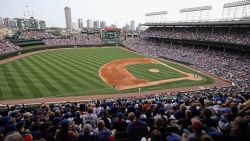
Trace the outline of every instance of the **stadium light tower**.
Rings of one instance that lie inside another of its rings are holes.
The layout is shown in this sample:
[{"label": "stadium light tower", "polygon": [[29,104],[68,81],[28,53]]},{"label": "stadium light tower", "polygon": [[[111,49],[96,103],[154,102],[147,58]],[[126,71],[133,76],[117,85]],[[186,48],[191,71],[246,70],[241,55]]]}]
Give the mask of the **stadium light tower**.
[{"label": "stadium light tower", "polygon": [[168,12],[166,11],[161,11],[159,12],[146,13],[145,15],[146,17],[146,22],[149,23],[162,23],[167,22],[167,16]]},{"label": "stadium light tower", "polygon": [[195,22],[193,21],[200,22],[198,21],[208,20],[209,18],[209,14],[212,9],[212,6],[203,6],[201,7],[196,7],[188,8],[180,9],[180,11],[181,21],[188,22],[192,21]]},{"label": "stadium light tower", "polygon": [[29,7],[29,5],[26,5],[25,7],[24,14],[24,18],[28,18],[27,19],[31,17],[31,13]]},{"label": "stadium light tower", "polygon": [[243,0],[245,1],[240,1],[228,3],[225,3],[223,6],[222,19],[225,20],[239,19],[243,18],[250,17],[250,0]]}]

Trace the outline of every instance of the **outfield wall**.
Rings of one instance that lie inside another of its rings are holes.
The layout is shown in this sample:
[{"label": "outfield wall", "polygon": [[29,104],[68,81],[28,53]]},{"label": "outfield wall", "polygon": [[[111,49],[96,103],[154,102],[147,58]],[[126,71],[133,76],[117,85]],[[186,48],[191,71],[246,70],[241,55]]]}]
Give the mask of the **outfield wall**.
[{"label": "outfield wall", "polygon": [[[35,48],[31,48],[27,49],[23,48],[23,50],[21,50],[13,52],[0,55],[0,60],[2,60],[16,56],[18,56],[18,55],[32,52],[44,50],[54,49],[63,48],[75,48],[75,45],[68,45],[66,46],[49,46],[49,47],[47,46]],[[117,46],[115,45],[109,45],[104,44],[100,45],[85,45],[77,46],[77,48],[86,47],[98,47],[113,46]]]}]

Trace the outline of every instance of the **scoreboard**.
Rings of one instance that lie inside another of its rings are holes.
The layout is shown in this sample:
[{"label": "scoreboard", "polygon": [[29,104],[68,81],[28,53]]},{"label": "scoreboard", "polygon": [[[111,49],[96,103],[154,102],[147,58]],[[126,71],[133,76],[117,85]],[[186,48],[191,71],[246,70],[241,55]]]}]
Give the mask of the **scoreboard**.
[{"label": "scoreboard", "polygon": [[118,29],[105,28],[105,30],[104,28],[101,32],[101,36],[102,42],[104,44],[120,44],[120,37],[121,31]]}]

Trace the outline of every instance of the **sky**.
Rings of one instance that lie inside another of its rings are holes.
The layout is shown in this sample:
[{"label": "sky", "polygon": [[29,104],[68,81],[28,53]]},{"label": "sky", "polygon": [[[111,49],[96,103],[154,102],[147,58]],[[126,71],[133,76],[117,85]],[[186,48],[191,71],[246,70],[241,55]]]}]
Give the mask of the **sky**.
[{"label": "sky", "polygon": [[45,20],[47,27],[65,27],[66,25],[64,11],[64,7],[67,6],[71,8],[72,19],[74,23],[81,17],[84,21],[84,26],[86,26],[86,20],[89,19],[102,21],[102,20],[106,21],[108,25],[115,24],[121,27],[126,24],[130,24],[130,20],[135,20],[136,24],[140,23],[144,23],[146,20],[145,13],[161,11],[168,11],[167,21],[176,21],[180,20],[179,9],[192,7],[212,5],[212,10],[210,14],[210,19],[217,19],[221,18],[224,3],[238,1],[240,0],[0,0],[0,17],[6,17],[10,18],[19,17],[24,17],[24,11],[30,11],[30,13],[35,18],[39,20]]}]

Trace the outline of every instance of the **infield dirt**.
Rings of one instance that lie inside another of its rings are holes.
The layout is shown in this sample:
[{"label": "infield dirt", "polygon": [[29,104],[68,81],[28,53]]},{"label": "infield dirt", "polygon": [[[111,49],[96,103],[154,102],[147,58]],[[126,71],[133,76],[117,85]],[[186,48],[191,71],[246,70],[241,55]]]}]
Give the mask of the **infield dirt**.
[{"label": "infield dirt", "polygon": [[[203,79],[200,77],[194,77],[193,74],[187,73],[170,66],[152,58],[132,58],[130,59],[126,59],[116,60],[105,64],[100,68],[99,73],[100,78],[106,83],[111,86],[118,90],[122,90],[134,88],[149,86],[155,85],[168,82],[171,82],[183,80],[188,80],[199,81]],[[156,64],[160,64],[166,67],[168,67],[182,74],[182,77],[156,81],[150,82],[146,80],[137,78],[126,69],[125,67],[129,65],[140,64],[145,64],[147,63]]]}]

